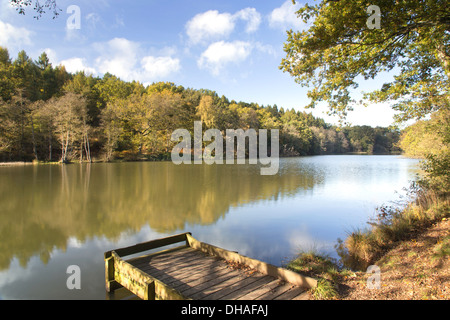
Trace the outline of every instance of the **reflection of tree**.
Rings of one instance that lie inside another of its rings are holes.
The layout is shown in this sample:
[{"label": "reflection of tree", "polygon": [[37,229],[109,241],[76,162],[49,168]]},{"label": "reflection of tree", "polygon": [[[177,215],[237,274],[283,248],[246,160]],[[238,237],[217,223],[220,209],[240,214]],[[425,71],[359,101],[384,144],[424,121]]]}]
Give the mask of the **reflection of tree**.
[{"label": "reflection of tree", "polygon": [[127,231],[137,231],[147,224],[156,231],[169,233],[183,228],[187,225],[205,225],[214,223],[228,212],[229,208],[263,200],[275,199],[281,196],[290,196],[302,190],[311,189],[320,180],[320,175],[306,168],[298,167],[298,161],[289,160],[281,163],[280,172],[286,173],[273,176],[261,176],[258,167],[242,165],[196,165],[176,166],[170,162],[154,163],[131,163],[37,166],[1,168],[0,201],[0,269],[7,268],[11,260],[15,255],[24,266],[30,257],[38,254],[45,263],[54,248],[60,248],[64,250],[68,239],[73,236],[81,241],[91,237],[104,236],[112,239]]}]

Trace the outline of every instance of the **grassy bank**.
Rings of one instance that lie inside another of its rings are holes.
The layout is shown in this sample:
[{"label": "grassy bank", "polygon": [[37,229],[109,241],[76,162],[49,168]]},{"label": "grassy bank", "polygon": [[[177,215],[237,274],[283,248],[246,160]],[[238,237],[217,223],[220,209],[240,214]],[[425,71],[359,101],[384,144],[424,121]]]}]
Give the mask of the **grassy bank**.
[{"label": "grassy bank", "polygon": [[[439,195],[434,192],[423,192],[419,190],[416,199],[402,209],[387,207],[379,208],[377,217],[369,222],[369,227],[365,229],[359,229],[350,233],[345,240],[341,240],[337,246],[337,250],[341,259],[337,260],[316,252],[308,252],[299,254],[297,258],[289,262],[286,267],[293,270],[319,279],[318,287],[311,291],[312,297],[318,299],[450,299],[449,267],[450,243],[450,201],[447,195]],[[370,275],[365,272],[369,265],[375,265],[381,268],[382,284],[381,289],[367,289],[367,279]]]}]

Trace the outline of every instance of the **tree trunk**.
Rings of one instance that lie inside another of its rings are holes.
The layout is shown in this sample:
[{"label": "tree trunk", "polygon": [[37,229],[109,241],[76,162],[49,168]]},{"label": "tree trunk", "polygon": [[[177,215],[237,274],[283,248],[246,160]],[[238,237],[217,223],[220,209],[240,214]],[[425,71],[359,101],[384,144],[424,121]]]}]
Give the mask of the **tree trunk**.
[{"label": "tree trunk", "polygon": [[31,114],[30,117],[31,122],[32,136],[33,152],[34,154],[35,160],[38,161],[38,157],[36,148],[36,144],[34,128],[33,116]]},{"label": "tree trunk", "polygon": [[86,132],[83,139],[85,152],[87,161],[90,162],[91,162],[90,149],[88,134],[87,132]]},{"label": "tree trunk", "polygon": [[49,135],[49,161],[52,161],[52,136],[50,132]]},{"label": "tree trunk", "polygon": [[63,163],[67,163],[67,154],[69,142],[69,138],[70,136],[69,131],[67,131],[66,138],[62,137],[62,153],[61,162]]}]

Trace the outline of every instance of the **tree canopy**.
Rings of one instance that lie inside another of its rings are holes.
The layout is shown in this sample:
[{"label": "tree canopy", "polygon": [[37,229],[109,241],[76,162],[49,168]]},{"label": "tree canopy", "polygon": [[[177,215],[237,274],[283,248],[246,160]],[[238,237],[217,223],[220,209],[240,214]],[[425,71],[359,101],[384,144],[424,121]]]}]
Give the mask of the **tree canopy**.
[{"label": "tree canopy", "polygon": [[[449,104],[450,50],[450,3],[446,0],[324,0],[314,5],[305,4],[297,13],[299,18],[304,21],[307,29],[299,31],[288,31],[287,40],[284,46],[286,57],[282,60],[280,68],[294,77],[297,82],[303,86],[311,86],[307,96],[311,99],[310,108],[323,101],[328,104],[332,113],[345,117],[356,101],[352,96],[352,90],[358,88],[360,79],[373,79],[384,72],[391,71],[397,73],[392,81],[384,83],[380,89],[365,94],[366,102],[377,102],[392,101],[394,109],[400,111],[399,120],[418,119]],[[380,28],[370,28],[367,22],[373,14],[366,9],[373,5],[379,6],[380,12]]]},{"label": "tree canopy", "polygon": [[[313,107],[320,102],[327,102],[331,112],[344,118],[356,102],[351,92],[358,87],[361,80],[375,79],[378,75],[389,80],[373,91],[363,94],[364,103],[389,102],[393,109],[401,112],[396,116],[398,122],[414,119],[432,118],[408,127],[401,137],[401,146],[406,153],[426,159],[423,168],[426,174],[425,184],[447,194],[450,187],[449,117],[450,101],[450,3],[446,0],[323,0],[315,5],[305,5],[297,11],[298,17],[303,20],[306,26],[304,30],[296,31],[289,30],[284,48],[286,55],[279,68],[292,75],[299,84],[312,87],[307,94],[311,101],[308,107]],[[366,134],[359,142],[371,149],[370,136]],[[348,138],[352,141],[353,134],[362,133],[365,128],[360,128],[349,133]],[[392,81],[390,76],[384,77],[388,73],[394,75]],[[373,23],[374,19],[378,19],[378,23]]]}]

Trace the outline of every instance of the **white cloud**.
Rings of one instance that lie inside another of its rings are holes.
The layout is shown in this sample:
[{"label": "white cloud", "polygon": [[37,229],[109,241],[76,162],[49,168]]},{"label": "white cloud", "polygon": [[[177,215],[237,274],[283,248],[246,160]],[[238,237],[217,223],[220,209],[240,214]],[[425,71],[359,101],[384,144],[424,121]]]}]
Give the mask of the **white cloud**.
[{"label": "white cloud", "polygon": [[159,77],[165,77],[174,72],[179,71],[181,67],[179,59],[168,57],[161,57],[145,56],[141,62],[143,67],[146,72],[145,77],[151,79],[155,79]]},{"label": "white cloud", "polygon": [[254,32],[258,29],[261,22],[261,15],[257,12],[255,8],[246,8],[239,11],[234,15],[232,16],[236,19],[241,19],[245,21],[247,21],[246,32],[250,33]]},{"label": "white cloud", "polygon": [[148,55],[139,43],[123,38],[115,38],[109,41],[92,44],[93,49],[98,53],[92,64],[88,63],[87,59],[78,57],[69,58],[56,63],[56,53],[51,49],[43,49],[47,53],[51,61],[55,65],[64,65],[68,72],[75,73],[78,71],[84,71],[88,74],[93,74],[100,75],[108,72],[126,81],[138,81],[145,84],[155,81],[163,80],[161,78],[167,77],[181,69],[181,64],[180,59],[172,57],[176,52],[175,47],[166,47],[158,51],[156,55]]},{"label": "white cloud", "polygon": [[218,36],[227,36],[233,31],[234,27],[234,23],[231,14],[227,13],[220,13],[216,10],[211,10],[206,12],[198,14],[193,18],[187,22],[186,27],[186,32],[190,39],[194,44],[200,42],[205,39],[209,39],[214,38]]},{"label": "white cloud", "polygon": [[0,20],[0,45],[9,49],[23,49],[23,45],[32,45],[31,37],[33,33],[27,29],[23,27],[16,27],[8,23],[4,22]]},{"label": "white cloud", "polygon": [[115,38],[105,43],[98,43],[94,46],[101,54],[95,59],[95,65],[100,73],[104,73],[108,72],[117,76],[124,80],[129,81],[136,80],[144,83],[160,79],[180,70],[181,68],[180,60],[170,56],[176,51],[172,48],[164,48],[166,55],[160,56],[146,55],[139,43],[128,40],[124,38]]},{"label": "white cloud", "polygon": [[87,66],[86,64],[86,60],[82,58],[75,57],[73,58],[67,59],[60,62],[59,61],[59,65],[64,65],[66,70],[71,73],[75,73],[79,71],[83,71],[88,74],[96,74],[96,70],[93,68]]},{"label": "white cloud", "polygon": [[95,62],[99,72],[104,73],[108,72],[117,76],[125,80],[136,80],[138,79],[133,79],[138,58],[139,44],[124,38],[115,38],[105,43],[98,43],[94,45],[101,54],[96,60]]},{"label": "white cloud", "polygon": [[291,0],[287,0],[279,7],[274,9],[270,14],[268,18],[269,20],[269,26],[273,28],[279,28],[285,30],[291,28],[297,29],[297,30],[301,29],[304,24],[302,20],[296,16],[296,12],[300,7],[297,1],[294,6]]},{"label": "white cloud", "polygon": [[213,75],[219,75],[225,65],[231,63],[236,63],[245,60],[250,54],[252,50],[252,46],[249,42],[238,41],[230,42],[220,41],[211,44],[202,54],[198,61],[199,68],[206,69],[210,70]]},{"label": "white cloud", "polygon": [[261,15],[253,8],[247,8],[239,11],[234,14],[226,13],[220,13],[216,10],[211,10],[198,14],[186,23],[186,32],[190,40],[194,44],[201,43],[210,40],[227,37],[234,31],[237,20],[242,20],[247,23],[245,31],[249,33],[256,31],[261,23]]}]

